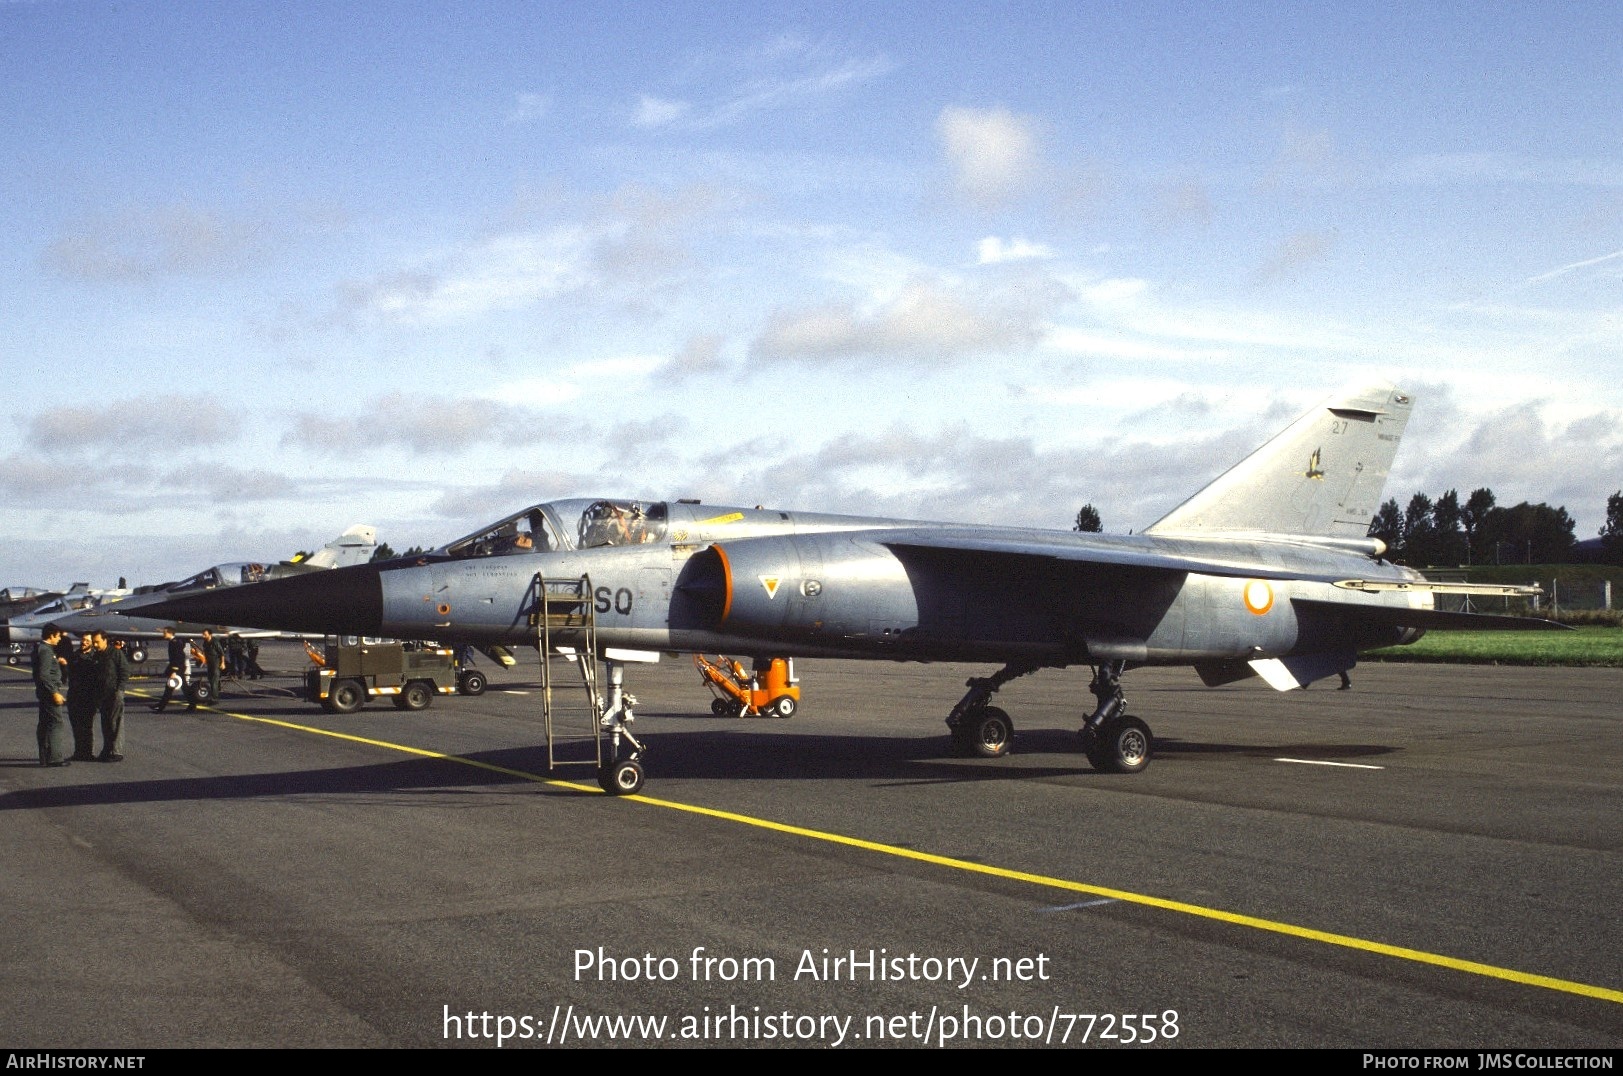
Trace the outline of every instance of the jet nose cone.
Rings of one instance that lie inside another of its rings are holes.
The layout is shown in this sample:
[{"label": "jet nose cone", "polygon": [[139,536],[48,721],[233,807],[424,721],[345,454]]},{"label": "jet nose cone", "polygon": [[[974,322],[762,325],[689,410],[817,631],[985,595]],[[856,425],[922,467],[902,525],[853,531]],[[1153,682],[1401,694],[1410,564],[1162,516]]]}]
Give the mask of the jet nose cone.
[{"label": "jet nose cone", "polygon": [[316,634],[380,635],[383,605],[379,570],[371,565],[358,565],[190,594],[183,594],[130,612],[146,617],[237,627],[247,627]]}]

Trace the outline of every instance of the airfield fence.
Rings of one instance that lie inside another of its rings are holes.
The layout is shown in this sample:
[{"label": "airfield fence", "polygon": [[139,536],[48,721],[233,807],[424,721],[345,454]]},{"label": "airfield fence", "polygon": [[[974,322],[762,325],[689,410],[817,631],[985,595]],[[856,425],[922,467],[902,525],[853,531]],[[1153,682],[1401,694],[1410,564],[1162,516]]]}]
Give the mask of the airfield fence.
[{"label": "airfield fence", "polygon": [[[1559,573],[1545,573],[1540,577],[1517,581],[1541,587],[1543,594],[1530,598],[1492,597],[1488,598],[1457,595],[1436,595],[1436,607],[1441,610],[1554,617],[1569,613],[1616,610],[1623,594],[1614,595],[1612,581],[1588,576],[1566,577]],[[1424,573],[1429,580],[1437,582],[1466,582],[1468,577],[1464,571],[1429,570]]]}]

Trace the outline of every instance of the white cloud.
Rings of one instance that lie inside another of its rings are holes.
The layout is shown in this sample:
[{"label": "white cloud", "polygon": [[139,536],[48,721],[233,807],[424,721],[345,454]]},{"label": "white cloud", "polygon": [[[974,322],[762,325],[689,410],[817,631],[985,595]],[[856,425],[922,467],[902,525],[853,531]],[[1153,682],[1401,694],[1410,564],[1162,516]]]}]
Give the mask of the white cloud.
[{"label": "white cloud", "polygon": [[681,350],[660,368],[658,372],[667,379],[676,379],[725,371],[729,368],[722,354],[724,340],[720,335],[704,333],[692,336],[684,345]]},{"label": "white cloud", "polygon": [[527,397],[511,385],[502,400],[475,397],[453,398],[431,395],[386,394],[367,401],[354,413],[299,414],[282,438],[282,444],[328,454],[346,454],[398,447],[419,455],[454,454],[479,445],[526,445],[568,437],[579,425],[510,401]]},{"label": "white cloud", "polygon": [[1048,278],[1033,287],[973,295],[940,281],[917,279],[863,307],[840,303],[775,314],[750,348],[752,359],[764,360],[853,359],[871,357],[907,362],[947,362],[973,355],[1030,349],[1044,333],[1046,314],[1070,297],[1069,290]]},{"label": "white cloud", "polygon": [[1092,283],[1080,289],[1081,296],[1089,302],[1097,304],[1116,304],[1135,299],[1149,291],[1149,282],[1140,278],[1109,278]]},{"label": "white cloud", "polygon": [[954,171],[955,181],[961,193],[982,204],[1002,202],[1020,192],[1035,176],[1041,164],[1035,120],[1002,108],[982,109],[948,106],[938,115],[935,126],[937,137]]},{"label": "white cloud", "polygon": [[1044,336],[1043,350],[1078,357],[1140,360],[1145,361],[1196,362],[1226,361],[1232,358],[1232,352],[1219,348],[1193,348],[1171,345],[1135,336],[1126,331],[1089,330],[1067,327],[1054,327]]},{"label": "white cloud", "polygon": [[995,236],[987,236],[977,243],[978,263],[983,265],[1035,259],[1049,259],[1055,256],[1054,251],[1046,245],[1030,242],[1018,236],[1007,241]]},{"label": "white cloud", "polygon": [[104,282],[139,282],[170,275],[213,275],[240,271],[257,259],[265,240],[263,223],[234,218],[212,208],[182,202],[165,205],[131,207],[114,214],[94,214],[73,223],[46,248],[40,257],[45,267],[67,278]]},{"label": "white cloud", "polygon": [[1623,256],[1623,249],[1603,255],[1571,263],[1532,277],[1528,279],[1527,284],[1540,283],[1587,267],[1612,261]]},{"label": "white cloud", "polygon": [[29,438],[36,446],[54,451],[139,448],[144,449],[182,448],[220,444],[238,438],[242,416],[210,396],[150,395],[132,397],[104,407],[64,407],[42,412],[28,421]]},{"label": "white cloud", "polygon": [[1293,275],[1298,270],[1326,260],[1335,244],[1335,234],[1315,231],[1304,231],[1291,234],[1280,241],[1272,255],[1255,273],[1257,281],[1268,281]]},{"label": "white cloud", "polygon": [[340,316],[346,318],[361,314],[409,324],[444,324],[474,319],[492,312],[517,310],[566,296],[595,301],[645,302],[662,289],[686,262],[687,254],[678,241],[680,230],[713,209],[719,200],[713,190],[695,185],[669,193],[633,184],[614,192],[581,220],[536,230],[504,232],[428,259],[421,264],[340,286]]},{"label": "white cloud", "polygon": [[632,125],[643,128],[652,128],[666,126],[689,114],[692,106],[689,102],[665,99],[648,95],[641,95],[632,118]]},{"label": "white cloud", "polygon": [[646,128],[677,126],[685,130],[705,130],[731,125],[763,112],[775,111],[811,103],[827,96],[880,78],[895,66],[884,54],[842,55],[827,46],[792,35],[782,35],[753,48],[716,52],[694,58],[689,64],[686,82],[694,82],[710,77],[719,85],[698,89],[684,100],[641,94],[631,120],[635,126]]}]

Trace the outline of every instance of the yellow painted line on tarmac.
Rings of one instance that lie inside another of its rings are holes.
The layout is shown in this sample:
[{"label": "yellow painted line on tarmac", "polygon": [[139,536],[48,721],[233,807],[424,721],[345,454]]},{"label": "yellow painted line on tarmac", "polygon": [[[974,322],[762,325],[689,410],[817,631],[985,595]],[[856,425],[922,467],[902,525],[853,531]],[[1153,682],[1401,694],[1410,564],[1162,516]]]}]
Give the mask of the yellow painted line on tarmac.
[{"label": "yellow painted line on tarmac", "polygon": [[585,785],[547,777],[466,757],[272,718],[231,712],[208,706],[200,706],[195,712],[209,712],[249,722],[272,726],[390,750],[415,756],[451,762],[531,782],[579,791],[601,794],[602,790],[595,785]]},{"label": "yellow painted line on tarmac", "polygon": [[[1511,969],[1164,898],[964,860],[718,809],[639,795],[621,799],[779,833],[956,870],[1114,900],[1344,948],[1555,991],[1623,1004],[1623,991]],[[602,795],[597,786],[574,783],[450,754],[274,719],[203,707],[207,711],[243,720],[460,764],[534,783]]]}]

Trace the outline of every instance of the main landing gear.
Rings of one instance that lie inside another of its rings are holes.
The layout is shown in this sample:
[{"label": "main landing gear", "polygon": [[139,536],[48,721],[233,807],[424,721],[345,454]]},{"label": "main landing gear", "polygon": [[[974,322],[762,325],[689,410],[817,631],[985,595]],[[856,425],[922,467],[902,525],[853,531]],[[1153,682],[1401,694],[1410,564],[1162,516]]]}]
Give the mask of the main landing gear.
[{"label": "main landing gear", "polygon": [[1152,737],[1149,727],[1142,721],[1125,713],[1126,703],[1119,679],[1126,663],[1116,660],[1097,666],[1090,687],[1099,704],[1079,731],[1085,752],[1095,769],[1102,772],[1137,773],[1149,766],[1152,750]]},{"label": "main landing gear", "polygon": [[[1126,663],[1115,660],[1096,666],[1090,689],[1099,702],[1079,731],[1084,751],[1093,767],[1101,772],[1134,773],[1144,770],[1150,762],[1153,740],[1149,727],[1141,720],[1125,713],[1126,703],[1119,681]],[[1037,670],[1035,664],[1011,663],[990,677],[972,678],[965,683],[969,690],[947,717],[955,754],[965,757],[998,758],[1007,754],[1013,739],[1013,724],[1007,712],[989,704],[992,695],[1005,683]]]}]

